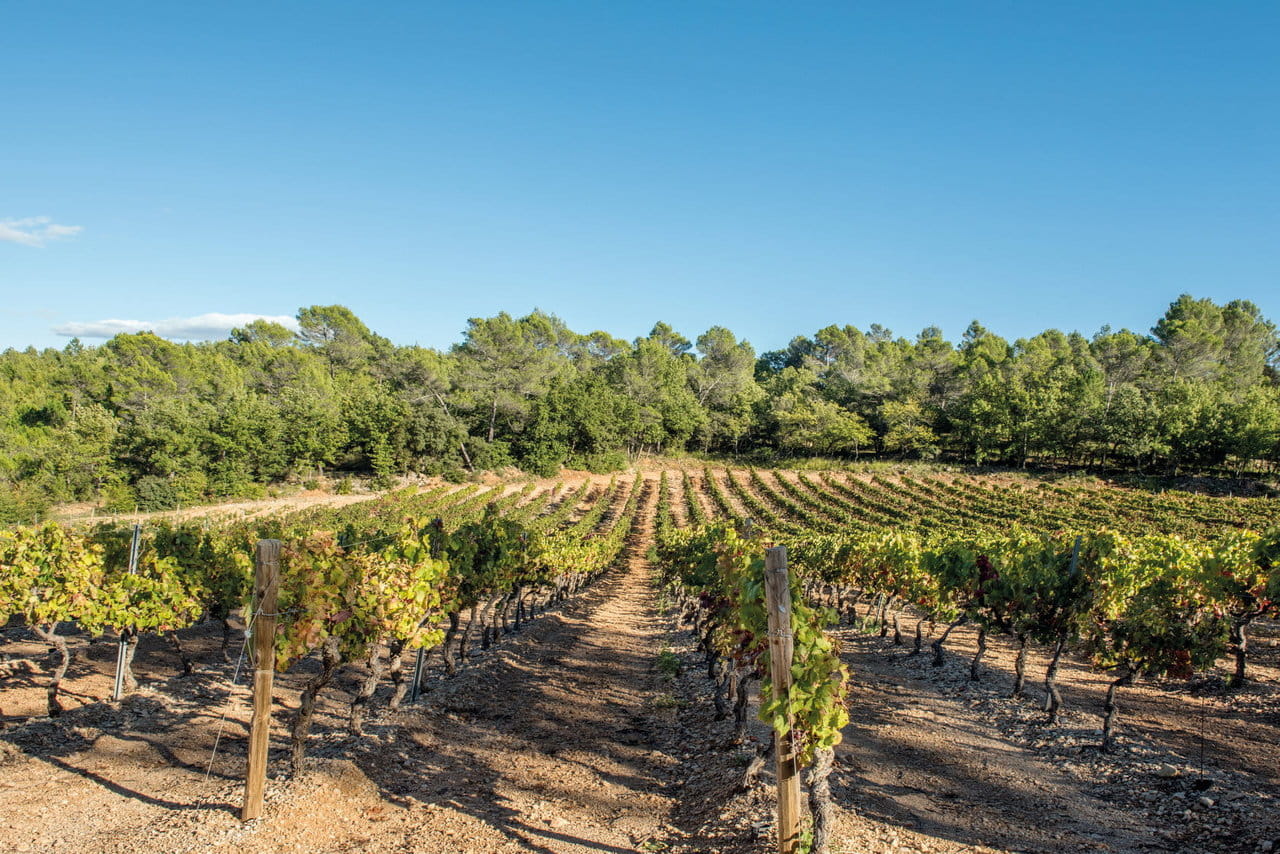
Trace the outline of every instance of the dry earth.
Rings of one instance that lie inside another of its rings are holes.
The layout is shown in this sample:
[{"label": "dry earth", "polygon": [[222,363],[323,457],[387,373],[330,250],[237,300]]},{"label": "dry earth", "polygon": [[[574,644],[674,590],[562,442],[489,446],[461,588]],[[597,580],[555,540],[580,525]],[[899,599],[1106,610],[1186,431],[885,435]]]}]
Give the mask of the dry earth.
[{"label": "dry earth", "polygon": [[[359,740],[345,732],[345,709],[362,670],[349,667],[321,709],[307,772],[297,779],[285,778],[285,723],[308,673],[306,666],[278,678],[271,781],[264,819],[242,826],[237,817],[247,737],[248,692],[218,655],[219,632],[207,626],[190,642],[203,666],[193,677],[177,678],[177,659],[163,643],[145,643],[136,660],[145,687],[119,704],[107,703],[114,646],[81,640],[67,686],[70,711],[55,719],[40,718],[47,653],[16,627],[5,632],[3,653],[27,661],[0,678],[0,700],[7,728],[0,736],[0,851],[167,852],[221,851],[394,852],[763,852],[771,849],[772,815],[768,774],[757,787],[740,786],[751,751],[731,744],[731,721],[714,721],[704,669],[687,630],[663,615],[646,556],[653,509],[651,500],[622,562],[579,596],[478,655],[451,680],[437,673],[418,704],[373,715]],[[1044,728],[1036,689],[1022,702],[1007,698],[1013,650],[994,640],[978,683],[967,678],[973,633],[954,632],[942,669],[884,637],[839,629],[854,680],[849,724],[834,773],[838,852],[1266,851],[1280,846],[1280,653],[1260,642],[1249,689],[1228,695],[1217,680],[1188,685],[1139,685],[1124,692],[1120,752],[1105,756],[1096,749],[1104,676],[1071,661],[1061,674],[1069,710],[1058,728]],[[683,662],[678,676],[656,667],[663,649]],[[756,724],[750,738],[762,745],[767,733]],[[1044,667],[1041,650],[1028,673]]]}]

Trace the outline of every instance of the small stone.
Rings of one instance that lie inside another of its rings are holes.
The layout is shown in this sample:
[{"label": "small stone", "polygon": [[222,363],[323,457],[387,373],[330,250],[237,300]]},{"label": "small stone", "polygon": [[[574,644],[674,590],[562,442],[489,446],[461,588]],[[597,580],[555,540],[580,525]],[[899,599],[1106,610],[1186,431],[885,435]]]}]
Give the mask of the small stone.
[{"label": "small stone", "polygon": [[1172,779],[1180,776],[1180,771],[1172,765],[1168,764],[1163,764],[1153,773],[1158,777],[1164,779]]},{"label": "small stone", "polygon": [[1213,807],[1215,803],[1214,800],[1206,796],[1203,796],[1198,799],[1198,802],[1202,807],[1209,808]]},{"label": "small stone", "polygon": [[1274,846],[1274,842],[1270,840],[1265,840],[1258,845],[1258,850],[1264,854],[1273,850]]}]

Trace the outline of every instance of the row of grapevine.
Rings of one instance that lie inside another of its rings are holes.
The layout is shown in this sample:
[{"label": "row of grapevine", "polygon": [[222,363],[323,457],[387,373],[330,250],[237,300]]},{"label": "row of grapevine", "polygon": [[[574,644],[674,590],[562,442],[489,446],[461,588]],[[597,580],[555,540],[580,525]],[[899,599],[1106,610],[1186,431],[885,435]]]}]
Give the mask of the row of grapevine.
[{"label": "row of grapevine", "polygon": [[[438,646],[447,672],[454,672],[453,643],[463,658],[472,626],[479,621],[485,646],[502,630],[517,630],[538,607],[572,594],[615,561],[634,522],[643,482],[638,476],[630,483],[617,483],[578,520],[547,530],[520,518],[500,502],[490,503],[481,515],[450,529],[437,520],[432,525],[413,519],[390,531],[391,541],[371,553],[356,547],[344,549],[328,534],[317,534],[286,544],[281,576],[293,584],[287,595],[282,584],[280,610],[286,617],[277,636],[278,667],[286,668],[301,655],[318,650],[323,667],[307,686],[293,732],[294,768],[301,764],[314,700],[344,662],[368,661],[370,678],[354,698],[350,727],[359,733],[363,710],[372,695],[381,671],[379,663],[384,646],[391,650],[393,675],[401,673],[398,657],[408,650]],[[401,681],[391,701],[397,704],[404,693]],[[462,613],[470,614],[464,629],[460,629]]]},{"label": "row of grapevine", "polygon": [[[1280,529],[1264,534],[1234,530],[1212,541],[1195,541],[1172,535],[1129,536],[1106,530],[1081,535],[1016,533],[1012,535],[939,531],[925,536],[905,528],[840,535],[819,532],[786,538],[798,570],[835,601],[869,599],[879,611],[883,635],[885,615],[893,603],[911,606],[918,615],[916,647],[919,651],[920,622],[973,623],[979,628],[978,651],[970,670],[975,679],[988,633],[1008,634],[1018,645],[1013,694],[1023,691],[1025,651],[1028,641],[1048,644],[1053,650],[1046,678],[1046,709],[1053,720],[1062,701],[1054,681],[1057,662],[1066,649],[1078,649],[1114,675],[1104,721],[1104,746],[1110,746],[1115,714],[1115,691],[1138,675],[1187,677],[1210,666],[1227,653],[1235,657],[1233,684],[1243,683],[1246,673],[1248,627],[1257,617],[1280,614]],[[935,663],[940,663],[947,631],[934,643]]]},{"label": "row of grapevine", "polygon": [[191,624],[200,617],[205,589],[203,579],[186,579],[172,560],[159,556],[153,547],[142,550],[136,572],[130,575],[119,562],[113,570],[105,559],[102,545],[53,524],[0,532],[0,626],[17,616],[59,655],[47,691],[48,714],[57,715],[63,710],[58,698],[60,684],[70,663],[70,651],[61,628],[64,623],[75,623],[90,634],[148,631],[168,632]]},{"label": "row of grapevine", "polygon": [[[1152,494],[1133,489],[1074,487],[1042,484],[1035,488],[978,477],[865,477],[828,471],[814,474],[751,470],[747,473],[706,469],[698,480],[685,475],[687,500],[690,488],[700,491],[712,509],[710,517],[725,519],[746,517],[775,531],[825,530],[830,531],[873,530],[889,526],[903,526],[921,530],[944,528],[1003,531],[1013,525],[1032,530],[1093,530],[1107,527],[1125,534],[1172,533],[1199,538],[1215,536],[1225,528],[1264,529],[1280,518],[1280,502],[1272,498],[1215,499],[1182,493]],[[690,518],[694,525],[706,520]]]},{"label": "row of grapevine", "polygon": [[[769,725],[776,739],[785,739],[799,766],[811,765],[809,780],[815,850],[823,850],[830,823],[830,790],[826,780],[833,766],[835,747],[847,722],[848,671],[840,660],[838,646],[823,630],[831,615],[805,601],[800,581],[793,577],[787,605],[779,608],[778,619],[789,625],[795,656],[779,665],[791,680],[781,691],[775,684],[766,594],[765,539],[753,536],[751,525],[726,521],[678,527],[671,509],[671,489],[665,472],[660,479],[655,525],[656,547],[653,555],[661,568],[661,581],[683,622],[690,623],[706,660],[707,674],[712,681],[717,718],[734,717],[734,742],[741,743],[746,735],[746,716],[751,682],[761,680],[762,700],[758,716]],[[724,479],[732,493],[756,518],[775,519],[763,501],[751,494],[731,472]],[[702,483],[720,514],[732,513],[731,504],[711,471],[704,471]],[[695,501],[687,472],[683,482],[686,503]],[[763,752],[747,767],[747,776],[754,776],[763,759]]]},{"label": "row of grapevine", "polygon": [[[0,620],[14,615],[63,655],[49,686],[49,713],[59,713],[58,690],[69,656],[63,628],[71,624],[86,635],[164,632],[177,644],[177,630],[209,617],[222,620],[225,630],[248,597],[253,543],[264,536],[285,541],[276,645],[278,666],[286,668],[310,653],[321,658],[321,672],[304,688],[302,709],[294,725],[295,760],[300,762],[315,700],[345,661],[367,661],[371,677],[357,694],[349,725],[357,732],[382,671],[381,650],[389,648],[394,706],[408,690],[402,658],[411,649],[437,647],[446,672],[454,672],[457,657],[465,659],[473,624],[480,628],[486,648],[500,632],[517,629],[533,612],[572,593],[616,558],[634,517],[642,483],[639,478],[595,495],[589,482],[574,490],[539,490],[532,484],[507,492],[472,486],[401,492],[337,509],[326,508],[211,524],[206,520],[159,523],[145,537],[137,573],[126,575],[120,553],[127,543],[128,527],[104,525],[84,532],[53,525],[0,532]],[[461,614],[471,617],[460,632]]]},{"label": "row of grapevine", "polygon": [[[1114,675],[1105,708],[1104,745],[1111,746],[1118,689],[1139,675],[1186,677],[1228,655],[1234,658],[1233,687],[1246,679],[1249,625],[1261,617],[1280,616],[1280,528],[1261,534],[1238,527],[1251,516],[1237,509],[1265,507],[1267,499],[1234,499],[1236,511],[1218,513],[1193,497],[1147,496],[1120,490],[1013,489],[1006,493],[973,479],[857,477],[832,473],[785,475],[778,472],[718,473],[706,468],[697,484],[684,474],[685,499],[698,485],[719,518],[741,525],[747,517],[764,538],[789,545],[803,595],[844,611],[846,603],[868,602],[864,624],[877,623],[883,637],[891,628],[901,643],[898,615],[904,607],[917,614],[915,652],[921,651],[921,622],[940,623],[947,628],[932,646],[939,665],[950,629],[968,622],[978,629],[978,652],[969,669],[974,679],[990,634],[1007,634],[1017,645],[1013,694],[1023,694],[1027,644],[1043,643],[1052,650],[1046,674],[1046,709],[1054,720],[1062,703],[1055,679],[1061,655],[1074,649]],[[680,584],[706,585],[716,579],[709,556],[725,536],[723,524],[696,523],[683,532],[667,521],[658,531],[666,570],[682,574]],[[1173,520],[1159,515],[1193,507],[1195,521],[1183,534],[1167,532]],[[703,610],[724,607],[722,594],[702,602]],[[715,639],[701,630],[699,634],[705,644]],[[1041,492],[1052,500],[1037,504]]]}]

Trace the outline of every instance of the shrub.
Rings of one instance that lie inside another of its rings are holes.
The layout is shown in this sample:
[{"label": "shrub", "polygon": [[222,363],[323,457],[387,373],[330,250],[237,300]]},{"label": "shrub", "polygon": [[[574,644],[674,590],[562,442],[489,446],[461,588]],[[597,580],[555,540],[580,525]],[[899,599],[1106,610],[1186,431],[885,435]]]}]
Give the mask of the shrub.
[{"label": "shrub", "polygon": [[600,474],[618,471],[628,468],[630,461],[625,452],[621,450],[613,450],[594,453],[584,456],[581,460],[581,465],[589,471]]},{"label": "shrub", "polygon": [[568,455],[568,448],[561,443],[555,442],[544,442],[530,446],[523,455],[520,466],[524,471],[539,477],[553,477],[559,472]]},{"label": "shrub", "polygon": [[6,483],[0,483],[0,524],[30,524],[38,517],[43,518],[48,509],[49,504],[45,496],[33,489]]}]

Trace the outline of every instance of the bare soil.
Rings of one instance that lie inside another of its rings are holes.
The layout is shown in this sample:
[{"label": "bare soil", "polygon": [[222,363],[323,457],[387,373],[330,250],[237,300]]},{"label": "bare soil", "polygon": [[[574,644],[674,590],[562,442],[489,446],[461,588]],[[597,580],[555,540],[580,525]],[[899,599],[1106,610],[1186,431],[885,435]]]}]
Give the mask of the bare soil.
[{"label": "bare soil", "polygon": [[[135,660],[144,687],[119,703],[108,702],[115,645],[81,638],[66,686],[69,711],[54,719],[40,717],[50,655],[19,626],[6,629],[0,649],[14,664],[0,670],[0,851],[167,852],[722,852],[736,854],[771,851],[773,805],[768,771],[756,785],[743,785],[744,769],[768,735],[755,723],[746,747],[732,744],[732,721],[715,721],[704,666],[688,631],[665,614],[647,559],[657,474],[649,472],[649,502],[622,561],[579,596],[476,655],[452,680],[436,672],[420,701],[392,714],[379,705],[360,739],[346,734],[346,709],[364,669],[348,666],[320,709],[306,772],[287,780],[286,725],[313,662],[278,677],[266,815],[246,826],[238,820],[249,716],[249,692],[219,655],[220,631],[207,624],[187,634],[199,671],[180,679],[177,657],[164,642],[146,638]],[[1044,649],[1031,655],[1028,698],[1008,699],[1014,650],[994,637],[976,683],[967,678],[976,635],[964,627],[953,632],[943,668],[886,638],[844,626],[837,631],[853,676],[851,716],[832,779],[837,808],[834,852],[1264,851],[1280,847],[1280,657],[1273,625],[1258,630],[1249,688],[1229,694],[1218,677],[1196,683],[1141,684],[1123,690],[1119,751],[1104,755],[1097,748],[1106,675],[1070,660],[1059,675],[1068,707],[1058,727],[1046,728],[1040,707]],[[664,649],[682,663],[678,675],[657,668]]]},{"label": "bare soil", "polygon": [[246,518],[270,513],[297,511],[319,506],[339,507],[376,498],[383,494],[376,492],[337,494],[316,490],[311,490],[284,497],[257,499],[249,499],[189,507],[175,510],[134,513],[110,514],[99,512],[91,505],[82,503],[60,506],[52,515],[56,521],[72,525],[97,522],[167,520],[173,521],[209,517]]},{"label": "bare soil", "polygon": [[1194,683],[1142,683],[1122,690],[1119,744],[1113,754],[1100,751],[1101,715],[1108,677],[1078,660],[1065,659],[1057,677],[1066,705],[1057,727],[1047,727],[1042,684],[1047,650],[1029,655],[1027,696],[1011,699],[1014,645],[992,637],[976,682],[969,678],[969,660],[976,649],[976,632],[961,627],[951,634],[943,667],[933,667],[928,646],[919,656],[885,638],[847,628],[840,632],[854,677],[852,722],[838,751],[836,797],[880,824],[864,834],[863,850],[950,850],[944,843],[960,843],[1013,852],[1094,851],[1254,851],[1280,837],[1280,751],[1275,743],[1280,716],[1280,659],[1274,646],[1260,647],[1251,665],[1252,684],[1238,693],[1227,693],[1221,676]]}]

